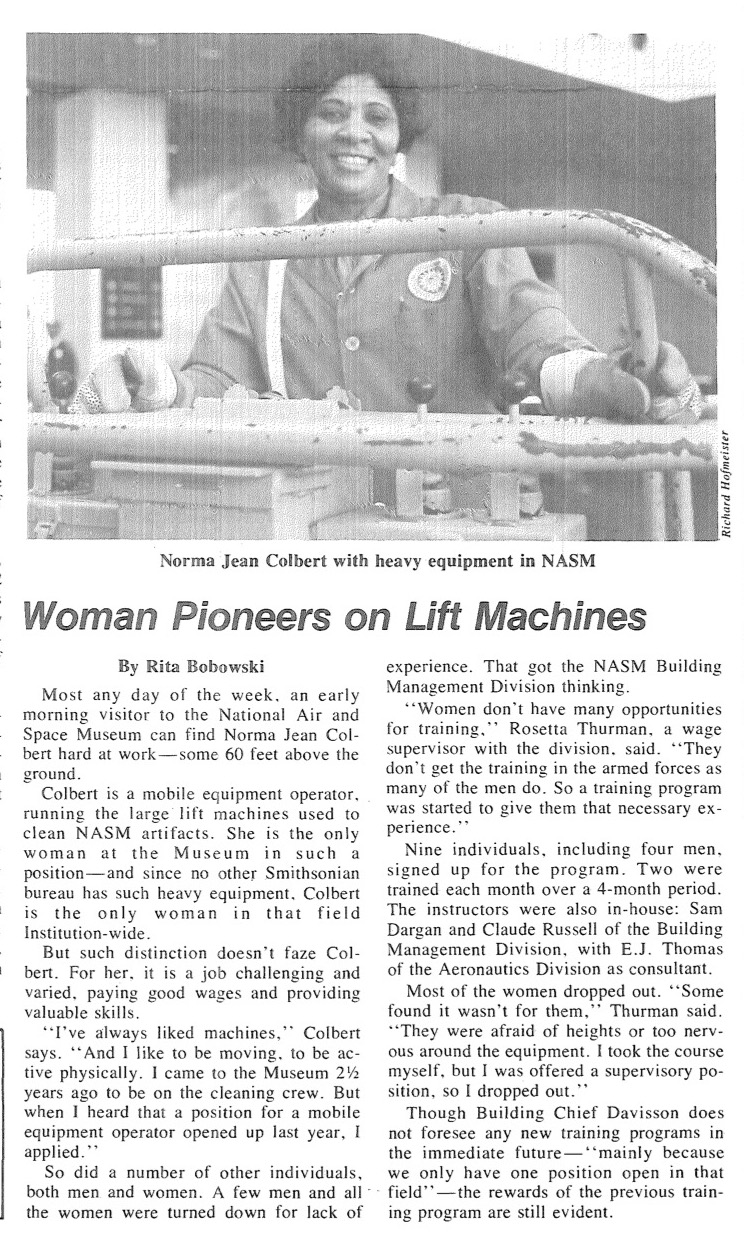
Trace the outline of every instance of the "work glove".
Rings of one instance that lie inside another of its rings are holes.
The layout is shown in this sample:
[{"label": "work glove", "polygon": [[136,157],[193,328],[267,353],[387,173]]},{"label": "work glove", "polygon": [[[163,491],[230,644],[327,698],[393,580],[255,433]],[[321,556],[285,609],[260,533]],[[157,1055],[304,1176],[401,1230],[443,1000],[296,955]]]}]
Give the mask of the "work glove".
[{"label": "work glove", "polygon": [[643,421],[649,409],[651,399],[649,390],[642,381],[629,374],[612,358],[597,354],[588,359],[580,369],[575,379],[570,406],[570,413],[579,416],[589,416],[634,423]]},{"label": "work glove", "polygon": [[540,375],[540,389],[547,412],[554,414],[597,417],[628,423],[646,422],[664,423],[679,418],[684,421],[700,419],[703,407],[700,391],[677,347],[662,343],[654,369],[644,383],[631,373],[632,355],[628,350],[617,359],[591,350],[576,350],[552,356],[543,363]]},{"label": "work glove", "polygon": [[572,412],[578,415],[596,416],[627,423],[649,422],[662,424],[678,418],[689,421],[691,415],[697,421],[702,413],[702,398],[697,384],[691,375],[684,357],[675,346],[662,342],[654,370],[645,383],[624,369],[631,365],[631,355],[629,351],[622,355],[619,362],[601,354],[587,360],[579,370],[574,383]]},{"label": "work glove", "polygon": [[174,404],[177,393],[177,384],[174,374],[166,362],[157,356],[138,349],[128,349],[122,354],[111,355],[97,364],[82,383],[70,408],[70,413],[114,413],[128,410],[147,411],[166,409]]},{"label": "work glove", "polygon": [[[647,381],[652,399],[646,416],[648,422],[661,424],[676,420],[689,421],[690,412],[696,421],[702,416],[703,400],[698,384],[692,376],[682,353],[673,345],[661,342],[655,369]],[[627,370],[630,365],[630,355],[629,351],[620,358],[620,364]]]}]

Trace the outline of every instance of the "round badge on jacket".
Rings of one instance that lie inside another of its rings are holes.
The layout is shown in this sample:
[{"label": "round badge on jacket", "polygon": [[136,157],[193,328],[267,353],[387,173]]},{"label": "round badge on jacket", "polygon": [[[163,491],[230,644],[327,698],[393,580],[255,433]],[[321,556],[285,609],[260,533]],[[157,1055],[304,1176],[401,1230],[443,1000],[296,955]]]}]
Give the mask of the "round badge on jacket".
[{"label": "round badge on jacket", "polygon": [[412,269],[408,277],[407,286],[412,295],[424,301],[434,302],[442,300],[448,291],[452,277],[452,269],[448,261],[444,258],[439,257],[419,264]]}]

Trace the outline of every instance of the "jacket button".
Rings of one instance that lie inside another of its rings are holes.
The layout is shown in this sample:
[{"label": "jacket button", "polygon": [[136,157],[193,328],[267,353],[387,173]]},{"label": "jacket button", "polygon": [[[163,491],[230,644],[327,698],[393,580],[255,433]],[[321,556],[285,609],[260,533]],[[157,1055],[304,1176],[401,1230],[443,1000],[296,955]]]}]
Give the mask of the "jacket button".
[{"label": "jacket button", "polygon": [[353,352],[359,349],[360,345],[360,339],[356,336],[352,335],[347,338],[344,343],[347,350]]}]

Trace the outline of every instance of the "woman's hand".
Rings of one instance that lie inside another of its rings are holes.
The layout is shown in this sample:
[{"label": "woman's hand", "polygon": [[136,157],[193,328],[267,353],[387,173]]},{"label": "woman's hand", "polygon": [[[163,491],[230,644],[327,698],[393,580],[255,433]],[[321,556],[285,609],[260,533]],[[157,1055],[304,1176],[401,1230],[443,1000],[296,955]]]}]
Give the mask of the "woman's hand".
[{"label": "woman's hand", "polygon": [[147,411],[166,409],[173,405],[177,394],[176,379],[171,369],[164,360],[155,355],[128,348],[125,353],[110,356],[96,365],[80,386],[69,413],[114,413],[128,410]]},{"label": "woman's hand", "polygon": [[648,417],[651,422],[664,423],[674,419],[681,411],[688,410],[692,412],[696,420],[700,418],[703,410],[703,399],[696,381],[692,376],[682,353],[673,344],[661,343],[655,370],[649,382],[651,393],[651,403]]},{"label": "woman's hand", "polygon": [[540,379],[540,389],[546,409],[552,414],[597,417],[628,423],[666,423],[682,415],[682,422],[700,418],[703,407],[700,391],[681,353],[675,346],[661,343],[654,371],[645,383],[630,373],[631,355],[626,352],[619,360],[592,350],[576,350],[550,357],[543,364]]},{"label": "woman's hand", "polygon": [[598,354],[588,359],[578,372],[573,387],[571,414],[598,417],[634,423],[643,421],[649,409],[651,400],[649,390],[642,381],[623,370],[613,358]]},{"label": "woman's hand", "polygon": [[[702,413],[702,397],[681,352],[673,345],[661,343],[654,371],[646,384],[623,368],[630,365],[630,354],[623,355],[619,363],[601,354],[587,361],[578,372],[574,385],[575,414],[590,415],[631,423],[639,422],[662,423],[672,421],[688,410],[697,421]],[[689,415],[684,415],[682,421],[689,420]]]}]

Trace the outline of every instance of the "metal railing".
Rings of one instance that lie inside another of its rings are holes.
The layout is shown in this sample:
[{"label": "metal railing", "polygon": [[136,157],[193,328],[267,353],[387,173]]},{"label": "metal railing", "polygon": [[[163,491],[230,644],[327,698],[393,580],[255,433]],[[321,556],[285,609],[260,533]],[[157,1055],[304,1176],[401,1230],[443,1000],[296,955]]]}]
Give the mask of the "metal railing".
[{"label": "metal railing", "polygon": [[[695,539],[689,474],[714,468],[715,424],[626,427],[591,419],[507,418],[498,415],[370,414],[342,411],[332,402],[257,403],[246,400],[236,402],[199,401],[194,411],[168,411],[159,415],[33,416],[30,425],[31,450],[87,457],[155,458],[172,461],[316,465],[320,462],[448,471],[487,469],[499,473],[643,471],[648,539],[667,539],[664,473],[671,473],[677,538]],[[637,220],[604,211],[508,210],[485,214],[376,220],[82,240],[64,240],[30,251],[29,271],[194,264],[286,258],[444,251],[461,248],[550,247],[573,244],[609,247],[621,255],[633,373],[647,379],[657,360],[659,344],[653,290],[653,275],[663,276],[710,305],[715,303],[716,277],[713,264],[671,236]]]},{"label": "metal railing", "polygon": [[623,426],[590,420],[521,416],[517,422],[497,415],[428,414],[425,418],[403,414],[365,413],[340,409],[333,401],[202,400],[192,409],[174,409],[155,414],[130,411],[117,414],[77,415],[31,415],[31,441],[33,450],[86,460],[106,458],[211,465],[368,465],[375,468],[413,468],[437,472],[512,471],[530,475],[582,471],[628,474],[640,472],[696,472],[711,469],[715,424]]},{"label": "metal railing", "polygon": [[273,227],[236,228],[222,231],[201,231],[59,241],[30,250],[28,262],[29,272],[89,269],[117,266],[158,266],[249,261],[299,257],[348,256],[472,248],[549,247],[580,244],[607,247],[646,266],[713,301],[717,282],[713,264],[671,236],[638,220],[605,211],[530,209],[484,214],[425,217],[404,220],[380,219]]}]

